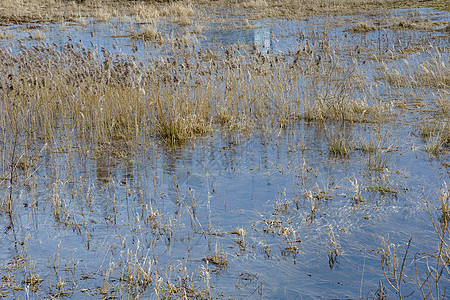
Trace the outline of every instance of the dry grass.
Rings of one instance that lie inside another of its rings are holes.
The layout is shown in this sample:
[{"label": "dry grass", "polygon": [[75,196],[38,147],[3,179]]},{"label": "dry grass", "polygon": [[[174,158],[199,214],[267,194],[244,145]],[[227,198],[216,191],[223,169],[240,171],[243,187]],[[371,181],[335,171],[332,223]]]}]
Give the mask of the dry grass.
[{"label": "dry grass", "polygon": [[[296,63],[283,60],[278,57],[264,57],[259,52],[252,54],[244,50],[228,50],[223,61],[219,63],[212,61],[210,55],[190,54],[190,62],[186,62],[182,56],[176,56],[172,62],[155,58],[152,64],[142,65],[130,57],[112,56],[106,49],[99,52],[88,50],[77,44],[67,44],[61,52],[50,45],[42,45],[27,49],[17,56],[12,56],[7,52],[2,52],[1,66],[7,75],[1,79],[1,104],[5,111],[0,120],[3,128],[11,128],[16,116],[21,116],[21,124],[35,137],[50,139],[67,130],[76,130],[76,136],[98,143],[121,140],[136,141],[145,136],[158,136],[173,145],[211,132],[216,127],[243,132],[268,132],[295,123],[302,117],[309,120],[354,121],[367,121],[377,117],[386,108],[380,103],[369,105],[364,94],[359,94],[356,98],[353,71],[337,64],[325,64],[318,66],[309,59],[300,66]],[[153,25],[147,25],[136,37],[155,40],[160,37]],[[174,41],[174,47],[185,47],[186,40]],[[298,75],[304,76],[306,80],[298,81]]]},{"label": "dry grass", "polygon": [[365,33],[376,30],[378,29],[374,26],[366,22],[361,22],[349,28],[348,31],[355,33]]},{"label": "dry grass", "polygon": [[303,117],[308,120],[317,120],[322,121],[329,120],[334,121],[367,122],[386,120],[391,114],[391,110],[389,104],[375,101],[368,101],[371,97],[368,92],[364,74],[360,72],[358,64],[349,64],[343,59],[327,51],[327,49],[314,49],[307,44],[294,55],[294,60],[299,66],[303,73],[304,79],[303,93],[305,98],[304,102]]},{"label": "dry grass", "polygon": [[262,17],[271,16],[298,17],[325,14],[354,14],[371,10],[419,7],[436,7],[443,10],[450,10],[449,2],[441,0],[434,0],[425,2],[384,0],[349,0],[329,1],[325,0],[313,1],[298,1],[279,0],[275,1],[257,0],[236,1],[232,0],[211,1],[199,0],[175,2],[169,1],[137,1],[87,0],[83,1],[35,0],[22,1],[0,0],[0,23],[17,23],[41,21],[75,21],[81,17],[93,17],[104,22],[118,16],[131,16],[140,21],[162,17],[177,18],[181,16],[191,17],[206,8],[213,9],[220,7],[245,8],[254,10]]},{"label": "dry grass", "polygon": [[269,5],[267,1],[265,0],[248,0],[250,1],[245,1],[240,4],[243,8],[260,9],[264,9],[269,7]]},{"label": "dry grass", "polygon": [[195,10],[191,3],[179,2],[172,2],[167,6],[165,6],[162,13],[164,16],[175,17],[180,17],[182,16],[187,17],[191,17],[195,15]]},{"label": "dry grass", "polygon": [[449,149],[450,145],[450,122],[448,121],[450,117],[450,105],[449,94],[445,91],[437,96],[436,103],[436,110],[432,116],[424,116],[422,122],[420,126],[421,134],[425,141],[425,150],[432,155],[436,156],[444,151]]},{"label": "dry grass", "polygon": [[425,150],[429,153],[435,156],[442,152],[444,150],[450,148],[450,125],[448,121],[448,115],[443,119],[433,119],[425,121],[422,125],[422,134],[426,141]]},{"label": "dry grass", "polygon": [[218,269],[222,269],[227,267],[228,263],[228,259],[227,255],[223,250],[219,251],[216,249],[215,253],[202,259],[204,262],[212,264],[218,268]]},{"label": "dry grass", "polygon": [[440,53],[439,49],[429,48],[423,50],[431,57],[417,66],[411,64],[405,60],[397,67],[393,67],[383,62],[380,64],[378,69],[381,71],[381,77],[385,79],[390,84],[395,87],[415,87],[424,86],[442,89],[448,89],[450,86],[450,70],[448,67],[448,59]]},{"label": "dry grass", "polygon": [[352,147],[352,142],[351,142],[349,137],[345,134],[345,131],[335,130],[330,133],[327,133],[328,142],[329,142],[328,148],[330,153],[333,155],[337,156],[344,157],[348,155]]},{"label": "dry grass", "polygon": [[156,25],[152,24],[150,25],[144,25],[139,31],[133,32],[129,35],[132,37],[137,39],[141,39],[146,41],[161,42],[162,42],[163,38],[163,37],[158,31],[158,29]]},{"label": "dry grass", "polygon": [[333,268],[336,263],[339,264],[339,259],[341,252],[342,248],[339,242],[339,239],[335,237],[333,226],[329,224],[328,229],[328,235],[330,240],[329,245],[328,255],[329,265],[330,269],[334,269]]},{"label": "dry grass", "polygon": [[157,7],[152,5],[149,5],[144,3],[140,3],[136,5],[132,8],[132,10],[133,14],[138,21],[140,21],[147,22],[156,20],[160,18],[160,13]]}]

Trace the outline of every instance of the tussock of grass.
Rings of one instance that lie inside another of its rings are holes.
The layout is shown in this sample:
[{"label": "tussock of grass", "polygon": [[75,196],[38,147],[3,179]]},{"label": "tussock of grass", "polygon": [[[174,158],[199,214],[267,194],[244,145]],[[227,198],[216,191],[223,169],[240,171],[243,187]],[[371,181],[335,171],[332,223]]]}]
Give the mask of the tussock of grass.
[{"label": "tussock of grass", "polygon": [[338,156],[346,156],[350,152],[352,145],[351,141],[349,139],[345,134],[346,133],[341,132],[335,133],[337,132],[333,132],[329,134],[327,134],[328,140],[329,143],[328,148],[331,154]]},{"label": "tussock of grass", "polygon": [[375,26],[371,25],[366,22],[361,22],[353,26],[348,29],[349,32],[358,33],[364,33],[376,30],[378,29]]},{"label": "tussock of grass", "polygon": [[436,156],[450,147],[450,104],[449,95],[445,90],[443,93],[439,94],[436,100],[436,109],[433,116],[429,117],[425,116],[423,118],[422,124],[419,126],[421,134],[424,139],[425,143],[425,151],[432,155]]},{"label": "tussock of grass", "polygon": [[355,148],[358,150],[361,150],[367,153],[374,153],[378,151],[380,147],[380,146],[375,144],[375,142],[371,139],[360,139],[358,144]]},{"label": "tussock of grass", "polygon": [[429,120],[422,124],[422,135],[426,140],[425,151],[433,155],[437,155],[445,149],[450,147],[450,122],[448,122],[448,115],[444,120],[436,119]]},{"label": "tussock of grass", "polygon": [[374,153],[369,153],[366,160],[366,168],[370,170],[381,171],[387,168],[389,163],[389,157],[385,154],[380,152],[376,152]]},{"label": "tussock of grass", "polygon": [[438,109],[438,113],[443,117],[450,117],[450,94],[449,92],[445,92],[439,95],[438,94],[438,98],[436,102]]},{"label": "tussock of grass", "polygon": [[144,25],[140,30],[136,32],[132,32],[130,36],[134,38],[141,39],[148,41],[160,41],[162,40],[162,36],[158,31],[158,29],[156,25]]},{"label": "tussock of grass", "polygon": [[157,7],[150,5],[142,3],[136,4],[138,5],[133,6],[132,11],[136,19],[140,21],[152,21],[160,18],[160,13]]},{"label": "tussock of grass", "polygon": [[204,258],[202,260],[208,263],[210,263],[214,265],[218,268],[221,269],[226,268],[228,264],[228,260],[227,255],[222,249],[222,251],[218,251],[216,250],[215,254]]},{"label": "tussock of grass", "polygon": [[395,197],[397,197],[399,193],[399,187],[397,183],[393,180],[390,177],[390,172],[386,169],[377,176],[376,176],[372,178],[372,183],[368,186],[368,190],[378,193],[382,195],[389,195]]}]

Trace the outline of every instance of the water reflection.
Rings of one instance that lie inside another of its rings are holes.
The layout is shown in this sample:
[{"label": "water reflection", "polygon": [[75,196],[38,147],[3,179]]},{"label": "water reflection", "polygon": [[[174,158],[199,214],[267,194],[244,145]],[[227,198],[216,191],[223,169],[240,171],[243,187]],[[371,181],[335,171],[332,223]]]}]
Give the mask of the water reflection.
[{"label": "water reflection", "polygon": [[[201,34],[193,34],[193,27],[183,27],[165,20],[159,20],[156,26],[167,42],[157,43],[145,42],[141,39],[133,39],[129,37],[131,33],[142,30],[141,25],[130,19],[116,19],[106,23],[96,22],[91,19],[86,19],[83,25],[71,22],[60,24],[38,24],[29,29],[26,25],[1,26],[5,35],[12,37],[7,39],[0,39],[0,51],[6,51],[10,49],[14,52],[20,50],[20,45],[29,46],[36,45],[42,41],[36,37],[38,30],[40,35],[44,37],[43,41],[61,47],[69,41],[81,44],[88,49],[99,49],[103,47],[112,53],[122,53],[128,55],[134,55],[143,60],[149,57],[161,55],[170,56],[171,52],[170,40],[186,37],[200,46],[200,50],[211,49],[215,51],[221,51],[229,46],[237,44],[254,45],[258,51],[266,54],[268,50],[273,53],[294,53],[305,45],[307,39],[309,45],[317,49],[328,47],[337,52],[354,52],[362,49],[381,52],[378,54],[384,54],[385,49],[394,50],[432,43],[444,48],[450,41],[446,38],[442,38],[443,30],[417,32],[408,30],[400,31],[386,27],[363,33],[348,32],[349,27],[343,25],[343,20],[338,17],[332,16],[311,17],[307,19],[291,20],[280,20],[264,19],[247,21],[238,15],[226,19],[226,21],[201,23],[201,20],[194,20],[205,28]],[[407,15],[407,11],[398,10],[390,13],[404,19]],[[360,20],[352,19],[350,23],[364,22],[371,17],[359,16]],[[439,21],[446,18],[445,13],[435,13],[434,18]],[[431,13],[426,9],[417,9],[424,14]]]},{"label": "water reflection", "polygon": [[237,44],[253,45],[261,52],[265,53],[273,50],[272,35],[272,28],[269,20],[254,20],[248,28],[246,27],[236,29],[227,27],[222,24],[210,24],[211,29],[204,33],[206,40],[201,43],[206,47],[210,47],[214,43],[221,47],[225,47]]},{"label": "water reflection", "polygon": [[253,31],[253,44],[256,45],[257,49],[261,52],[266,52],[264,51],[272,50],[272,33],[270,29],[264,21],[258,20],[255,23],[256,30],[255,28]]}]

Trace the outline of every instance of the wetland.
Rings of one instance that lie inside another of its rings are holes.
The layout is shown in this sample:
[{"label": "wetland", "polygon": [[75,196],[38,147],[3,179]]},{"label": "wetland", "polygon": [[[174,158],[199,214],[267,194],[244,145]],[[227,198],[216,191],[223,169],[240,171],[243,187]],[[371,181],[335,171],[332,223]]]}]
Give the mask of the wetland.
[{"label": "wetland", "polygon": [[447,299],[450,282],[449,182],[450,176],[450,15],[445,1],[413,2],[344,0],[340,1],[172,1],[22,1],[0,0],[0,247],[0,297],[15,299],[43,298],[92,299],[398,299]]}]

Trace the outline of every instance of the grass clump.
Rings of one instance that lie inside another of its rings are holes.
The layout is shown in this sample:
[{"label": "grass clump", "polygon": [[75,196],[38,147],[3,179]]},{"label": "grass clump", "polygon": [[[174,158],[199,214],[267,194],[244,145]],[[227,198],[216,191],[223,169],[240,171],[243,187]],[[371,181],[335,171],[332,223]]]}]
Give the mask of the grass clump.
[{"label": "grass clump", "polygon": [[131,37],[148,41],[160,41],[162,40],[162,36],[158,31],[158,29],[156,25],[150,24],[152,25],[146,25],[142,27],[139,31],[133,32],[130,35]]},{"label": "grass clump", "polygon": [[334,233],[333,226],[329,224],[328,229],[328,234],[330,241],[329,243],[328,256],[329,265],[330,269],[334,269],[333,268],[336,263],[339,264],[339,259],[341,252],[342,247],[341,246],[338,239],[336,237]]},{"label": "grass clump", "polygon": [[446,148],[450,147],[450,125],[448,121],[444,120],[430,120],[432,121],[425,122],[422,126],[422,135],[426,140],[425,151],[431,154],[436,156]]},{"label": "grass clump", "polygon": [[375,102],[369,103],[366,93],[366,86],[363,79],[363,75],[358,72],[358,66],[355,64],[347,64],[338,57],[329,53],[326,60],[320,55],[315,53],[314,48],[309,56],[308,61],[300,64],[304,77],[304,95],[303,118],[309,120],[326,121],[324,120],[337,121],[362,122],[373,121],[383,118],[389,113],[389,109],[387,105]]},{"label": "grass clump", "polygon": [[373,153],[377,152],[380,147],[380,146],[375,143],[371,138],[367,139],[361,138],[359,141],[358,146],[354,147],[358,150],[361,150],[366,153]]},{"label": "grass clump", "polygon": [[164,114],[161,112],[161,117],[158,116],[159,119],[157,127],[157,131],[160,137],[167,141],[173,145],[177,144],[181,144],[190,139],[196,136],[200,136],[212,131],[212,124],[200,116],[195,115],[197,114],[192,114],[186,117],[183,117],[179,115],[172,115],[168,113]]},{"label": "grass clump", "polygon": [[379,171],[381,171],[387,168],[389,163],[389,158],[387,155],[380,152],[370,152],[367,157],[366,162],[366,168],[370,170]]},{"label": "grass clump", "polygon": [[351,141],[348,138],[344,133],[340,132],[341,133],[333,133],[330,135],[328,135],[328,140],[329,144],[328,148],[330,153],[337,156],[347,156],[351,149],[352,145]]},{"label": "grass clump", "polygon": [[221,251],[217,251],[217,248],[216,251],[214,255],[208,256],[202,259],[205,262],[213,264],[215,266],[220,269],[226,268],[228,264],[228,259],[227,255],[223,250]]},{"label": "grass clump", "polygon": [[154,22],[154,21],[159,19],[160,17],[160,13],[157,7],[155,6],[142,3],[139,3],[132,7],[133,13],[133,14],[137,20],[142,21],[147,21]]},{"label": "grass clump", "polygon": [[374,26],[366,22],[361,22],[355,25],[354,25],[348,29],[349,32],[356,33],[366,33],[368,32],[377,30],[378,29]]},{"label": "grass clump", "polygon": [[430,118],[425,118],[420,126],[421,134],[425,141],[425,150],[432,155],[437,156],[437,155],[450,147],[450,122],[448,122],[450,115],[450,106],[449,95],[446,93],[444,93],[439,95],[436,101],[436,110],[434,111],[434,115]]},{"label": "grass clump", "polygon": [[384,61],[378,69],[382,71],[381,77],[385,79],[389,84],[395,87],[409,87],[413,88],[418,87],[428,87],[445,90],[449,88],[450,84],[450,70],[447,65],[448,61],[440,52],[438,49],[430,48],[425,52],[432,57],[422,62],[417,66],[411,64],[407,61],[405,59],[399,67],[388,66]]},{"label": "grass clump", "polygon": [[187,17],[191,17],[195,16],[195,9],[192,5],[191,3],[181,2],[172,2],[167,6],[163,8],[162,14],[163,16],[178,17],[184,16]]}]

